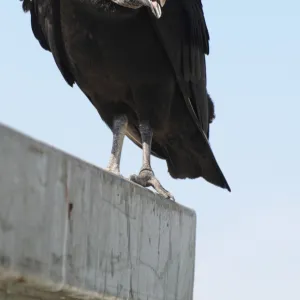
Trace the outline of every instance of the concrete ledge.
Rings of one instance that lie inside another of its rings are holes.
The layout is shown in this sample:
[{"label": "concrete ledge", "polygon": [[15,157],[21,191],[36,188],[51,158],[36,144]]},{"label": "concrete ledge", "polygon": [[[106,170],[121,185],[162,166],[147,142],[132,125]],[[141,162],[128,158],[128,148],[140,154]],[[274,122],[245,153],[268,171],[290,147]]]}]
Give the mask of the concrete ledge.
[{"label": "concrete ledge", "polygon": [[192,300],[193,294],[196,217],[194,211],[162,198],[149,191],[44,144],[36,141],[0,124],[0,299],[65,299],[69,298],[158,300]]}]

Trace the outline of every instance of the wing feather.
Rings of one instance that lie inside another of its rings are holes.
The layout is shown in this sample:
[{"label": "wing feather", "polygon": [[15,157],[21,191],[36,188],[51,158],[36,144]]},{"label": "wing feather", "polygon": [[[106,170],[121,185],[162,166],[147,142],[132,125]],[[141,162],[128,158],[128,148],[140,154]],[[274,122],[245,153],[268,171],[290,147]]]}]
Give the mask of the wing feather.
[{"label": "wing feather", "polygon": [[42,48],[48,51],[52,52],[56,64],[67,83],[72,87],[75,82],[75,80],[70,69],[62,37],[60,14],[60,0],[23,0],[23,7],[24,11],[30,11],[31,15],[31,25],[33,33],[35,37],[39,42]]},{"label": "wing feather", "polygon": [[159,19],[152,18],[154,27],[163,45],[172,65],[178,82],[187,105],[191,105],[189,108],[190,113],[193,114],[194,120],[201,128],[205,137],[208,137],[209,128],[208,99],[206,87],[206,74],[205,55],[209,54],[209,35],[204,16],[201,0],[174,0],[167,1],[164,7],[162,17]]}]

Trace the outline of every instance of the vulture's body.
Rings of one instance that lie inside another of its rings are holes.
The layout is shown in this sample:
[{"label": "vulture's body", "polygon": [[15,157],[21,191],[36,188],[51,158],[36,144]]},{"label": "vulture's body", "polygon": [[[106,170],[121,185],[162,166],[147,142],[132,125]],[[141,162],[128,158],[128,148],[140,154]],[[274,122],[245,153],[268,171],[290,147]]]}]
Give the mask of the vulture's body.
[{"label": "vulture's body", "polygon": [[[213,105],[206,89],[206,79],[205,56],[208,52],[208,33],[205,23],[200,0],[168,0],[163,9],[162,18],[156,19],[148,8],[144,7],[137,9],[126,8],[107,0],[31,0],[24,0],[23,7],[30,9],[33,32],[43,48],[52,52],[57,65],[65,79],[70,85],[77,84],[90,100],[106,124],[113,130],[115,136],[120,126],[125,128],[124,132],[135,144],[144,149],[141,136],[147,137],[147,132],[151,129],[152,142],[151,153],[167,161],[169,172],[173,178],[194,178],[201,177],[222,188],[230,189],[215,159],[208,142],[209,126],[213,112]],[[142,169],[147,171],[150,167],[150,163]],[[121,151],[122,145],[118,145],[119,149],[115,154]],[[153,185],[146,182],[144,186]],[[142,129],[146,126],[146,131]]]}]

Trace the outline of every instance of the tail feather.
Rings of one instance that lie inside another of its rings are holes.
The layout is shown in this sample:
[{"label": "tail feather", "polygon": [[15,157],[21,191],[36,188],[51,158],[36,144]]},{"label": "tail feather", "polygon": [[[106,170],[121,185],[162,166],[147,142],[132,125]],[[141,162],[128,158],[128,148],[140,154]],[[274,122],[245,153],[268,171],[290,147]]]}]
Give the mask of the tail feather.
[{"label": "tail feather", "polygon": [[206,141],[205,143],[198,138],[194,139],[192,138],[187,140],[180,137],[171,143],[173,144],[166,147],[167,159],[166,157],[169,173],[174,178],[183,179],[187,178],[194,179],[199,177],[203,177],[207,181],[219,187],[226,189],[230,192],[231,191],[230,187],[217,162],[211,149],[209,144]]}]

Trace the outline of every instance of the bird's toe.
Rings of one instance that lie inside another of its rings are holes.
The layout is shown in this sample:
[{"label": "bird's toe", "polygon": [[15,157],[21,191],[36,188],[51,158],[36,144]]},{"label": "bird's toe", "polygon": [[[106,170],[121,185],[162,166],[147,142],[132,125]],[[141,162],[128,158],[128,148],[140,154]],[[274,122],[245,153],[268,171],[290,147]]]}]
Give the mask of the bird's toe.
[{"label": "bird's toe", "polygon": [[130,181],[134,182],[144,187],[153,187],[159,195],[163,196],[165,198],[175,201],[175,200],[174,196],[163,187],[159,181],[154,175],[153,171],[151,170],[143,170],[138,174],[140,175],[131,175],[129,179],[130,179]]}]

